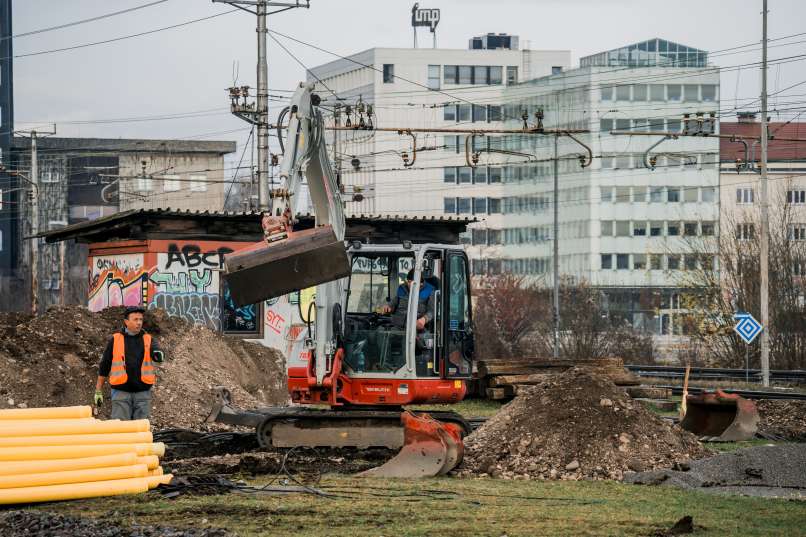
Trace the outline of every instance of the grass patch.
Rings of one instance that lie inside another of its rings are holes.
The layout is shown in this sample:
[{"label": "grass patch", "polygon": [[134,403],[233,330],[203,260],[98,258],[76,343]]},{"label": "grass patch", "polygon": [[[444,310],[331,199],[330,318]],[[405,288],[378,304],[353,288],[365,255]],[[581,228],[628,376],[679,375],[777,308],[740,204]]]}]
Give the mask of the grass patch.
[{"label": "grass patch", "polygon": [[[274,535],[338,536],[353,537],[360,531],[368,535],[445,536],[526,536],[541,535],[564,536],[646,536],[658,529],[668,528],[684,515],[693,516],[698,536],[790,536],[802,531],[806,512],[806,502],[712,495],[669,488],[635,486],[609,482],[551,482],[455,479],[397,480],[363,479],[341,476],[326,476],[319,486],[337,497],[323,498],[304,494],[285,496],[228,495],[200,497],[183,496],[169,501],[152,492],[145,498],[119,497],[48,504],[35,508],[73,515],[107,519],[111,517],[130,523],[170,525],[183,528],[224,527],[245,536]],[[269,479],[258,479],[255,484],[265,483]]]},{"label": "grass patch", "polygon": [[765,445],[777,445],[784,442],[777,442],[759,438],[755,438],[747,441],[729,442],[703,442],[703,445],[709,449],[720,452],[732,452],[739,449]]},{"label": "grass patch", "polygon": [[454,404],[438,404],[410,405],[406,408],[413,410],[425,411],[429,410],[454,411],[465,417],[490,417],[498,412],[504,403],[497,401],[482,399],[466,399]]}]

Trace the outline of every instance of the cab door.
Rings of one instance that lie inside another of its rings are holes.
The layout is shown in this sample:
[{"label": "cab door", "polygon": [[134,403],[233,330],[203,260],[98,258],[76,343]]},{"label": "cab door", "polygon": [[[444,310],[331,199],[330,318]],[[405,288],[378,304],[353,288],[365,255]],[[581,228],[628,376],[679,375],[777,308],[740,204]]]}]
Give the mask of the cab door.
[{"label": "cab door", "polygon": [[443,315],[444,350],[440,364],[440,374],[445,378],[455,378],[459,379],[470,378],[472,371],[472,363],[474,351],[474,339],[472,327],[472,319],[469,268],[468,260],[464,251],[448,251],[445,267],[445,279],[446,283],[442,299]]}]

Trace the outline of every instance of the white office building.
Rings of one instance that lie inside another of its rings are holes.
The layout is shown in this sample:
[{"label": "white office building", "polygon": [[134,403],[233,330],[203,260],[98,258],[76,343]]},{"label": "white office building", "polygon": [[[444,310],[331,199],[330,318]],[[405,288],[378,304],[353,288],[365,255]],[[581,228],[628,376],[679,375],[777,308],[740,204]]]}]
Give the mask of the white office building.
[{"label": "white office building", "polygon": [[[535,113],[542,109],[544,128],[589,129],[591,133],[576,135],[593,153],[592,165],[581,168],[579,157],[588,151],[568,137],[559,137],[559,275],[590,283],[605,292],[610,315],[622,318],[640,329],[658,334],[680,333],[681,289],[686,286],[687,270],[716,268],[714,255],[702,255],[715,241],[719,220],[719,139],[712,137],[686,137],[667,139],[647,153],[663,136],[613,135],[610,131],[641,132],[681,132],[685,114],[704,114],[705,119],[719,110],[719,72],[707,64],[707,52],[659,39],[654,39],[580,59],[580,67],[508,87],[504,91],[504,126],[518,129],[525,113],[531,126],[536,123]],[[473,240],[477,249],[492,248],[504,255],[482,255],[473,268],[476,274],[516,273],[552,281],[553,193],[553,137],[548,135],[507,136],[502,147],[512,153],[505,157],[501,227],[491,220],[487,231],[475,230]]]}]

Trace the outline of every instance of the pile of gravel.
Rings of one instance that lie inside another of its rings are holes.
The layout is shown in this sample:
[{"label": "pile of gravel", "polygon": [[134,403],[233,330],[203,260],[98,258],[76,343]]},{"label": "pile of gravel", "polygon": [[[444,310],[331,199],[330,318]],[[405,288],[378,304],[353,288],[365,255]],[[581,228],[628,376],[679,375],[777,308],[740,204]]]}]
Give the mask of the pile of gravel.
[{"label": "pile of gravel", "polygon": [[119,522],[107,519],[100,521],[45,512],[16,510],[0,513],[0,535],[7,537],[150,537],[235,537],[235,534],[219,528],[189,529],[179,529],[161,526],[146,526],[140,525],[124,526]]},{"label": "pile of gravel", "polygon": [[674,486],[688,489],[695,488],[705,491],[776,497],[797,497],[806,498],[806,444],[793,444],[787,444],[751,447],[728,453],[722,453],[710,458],[677,465],[672,469],[668,469],[628,474],[624,478],[625,482],[634,484]]},{"label": "pile of gravel", "polygon": [[671,466],[675,462],[702,457],[708,454],[695,436],[662,419],[631,398],[606,378],[575,368],[549,378],[520,395],[466,439],[464,461],[458,474],[468,476],[488,476],[505,478],[536,479],[594,480],[621,479],[626,470],[640,471]]}]

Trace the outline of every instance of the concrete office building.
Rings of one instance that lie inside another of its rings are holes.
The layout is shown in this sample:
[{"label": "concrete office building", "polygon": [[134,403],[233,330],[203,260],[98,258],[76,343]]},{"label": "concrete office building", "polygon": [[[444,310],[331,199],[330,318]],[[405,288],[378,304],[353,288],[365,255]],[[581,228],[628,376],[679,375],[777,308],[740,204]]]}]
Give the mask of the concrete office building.
[{"label": "concrete office building", "polygon": [[[712,249],[719,226],[719,142],[717,138],[687,137],[666,140],[647,155],[647,150],[664,137],[611,135],[612,130],[681,132],[684,115],[719,111],[719,72],[707,64],[707,52],[660,39],[651,40],[582,58],[579,67],[505,88],[504,118],[506,127],[519,128],[524,111],[533,125],[536,111],[543,110],[545,128],[588,129],[592,132],[577,137],[591,148],[594,157],[591,166],[582,169],[578,158],[587,151],[566,136],[559,139],[559,275],[588,283],[604,291],[611,317],[620,317],[638,329],[657,334],[681,333],[680,298],[687,271],[695,267],[714,267],[714,256],[693,255],[693,241]],[[486,255],[473,267],[476,274],[516,273],[551,281],[552,255],[553,138],[549,136],[506,136],[502,147],[515,154],[505,157],[502,210],[505,216],[499,229],[491,221],[486,233],[478,229],[474,242],[498,247],[502,256]],[[655,157],[655,170],[645,168],[644,157]]]}]

